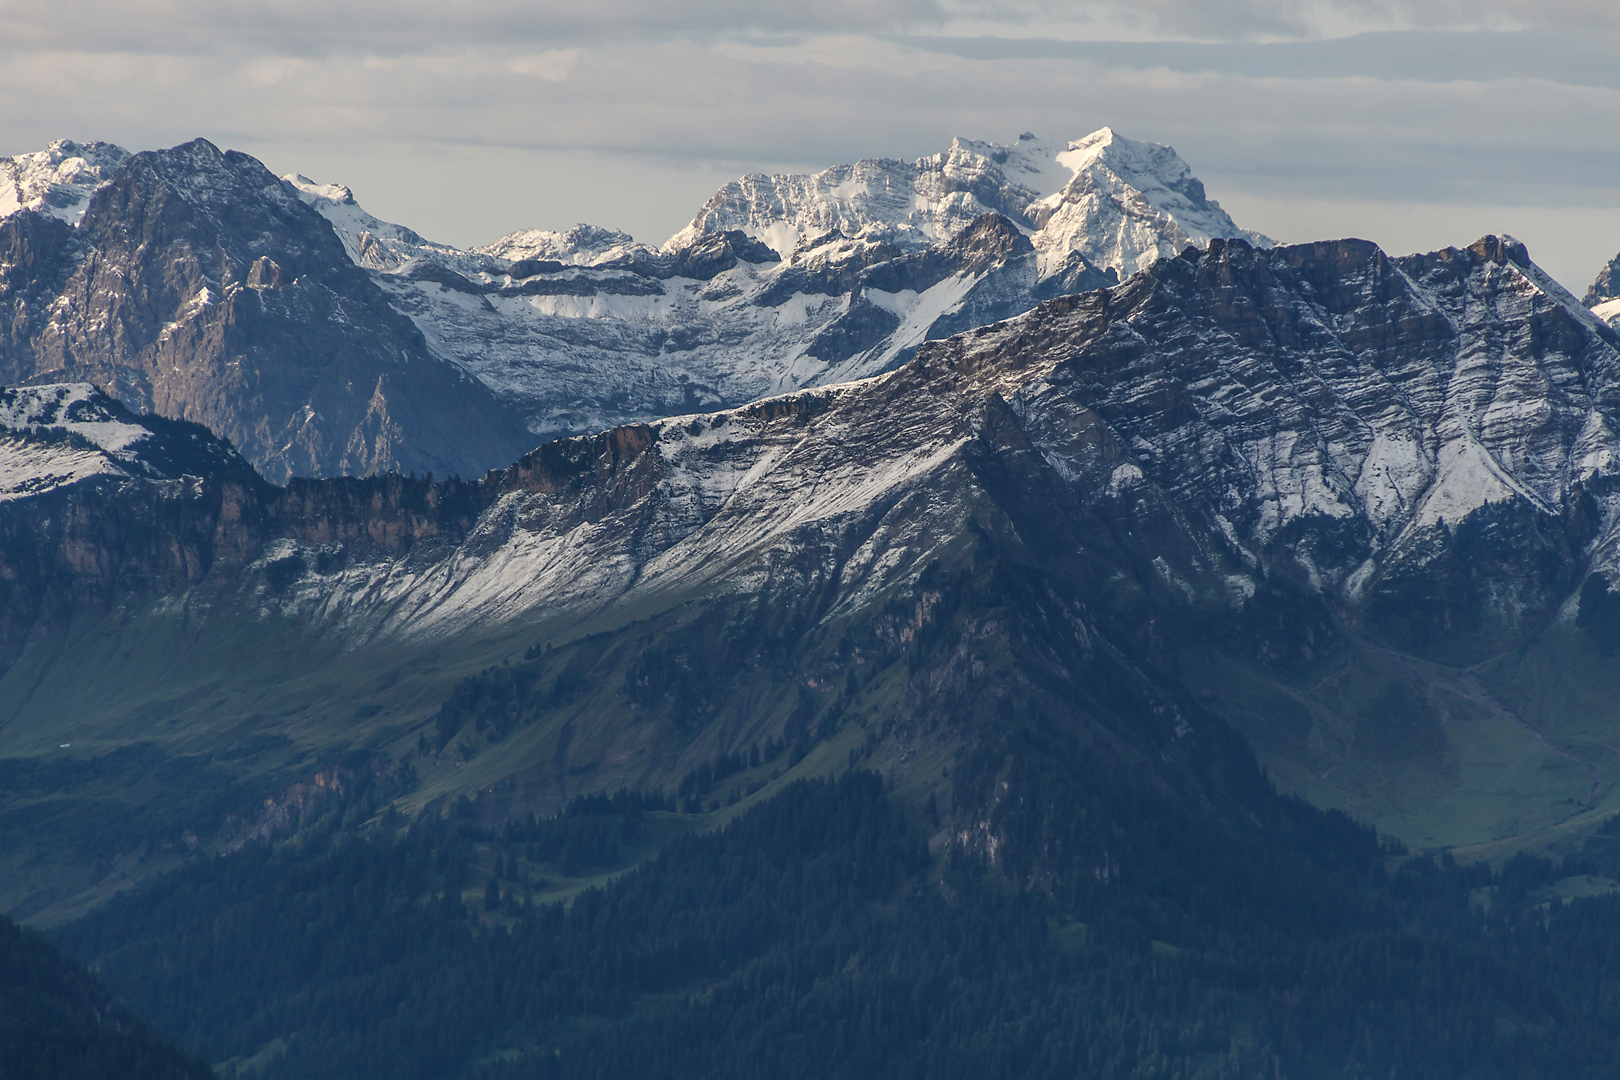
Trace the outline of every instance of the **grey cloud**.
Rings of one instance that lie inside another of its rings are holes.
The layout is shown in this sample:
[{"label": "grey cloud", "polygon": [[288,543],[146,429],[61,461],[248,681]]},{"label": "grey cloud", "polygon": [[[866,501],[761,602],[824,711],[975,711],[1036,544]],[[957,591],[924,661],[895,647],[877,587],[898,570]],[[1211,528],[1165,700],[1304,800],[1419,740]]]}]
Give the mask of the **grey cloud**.
[{"label": "grey cloud", "polygon": [[1009,26],[1063,26],[1084,33],[1093,28],[1106,32],[1126,30],[1153,37],[1185,37],[1214,41],[1277,38],[1321,38],[1368,31],[1414,29],[1498,30],[1535,28],[1575,30],[1593,27],[1620,27],[1620,7],[1607,0],[1079,0],[947,0],[953,17]]},{"label": "grey cloud", "polygon": [[[625,0],[625,33],[531,29],[567,13],[542,6],[523,32],[496,35],[500,4],[480,8],[488,26],[458,29],[425,4],[408,5],[390,48],[368,46],[353,4],[338,29],[311,13],[310,39],[333,36],[325,50],[268,42],[258,15],[228,6],[191,42],[98,48],[92,39],[29,48],[10,32],[0,47],[0,154],[34,150],[54,137],[107,138],[139,150],[200,136],[263,156],[275,168],[353,184],[367,208],[451,243],[477,243],[522,226],[562,227],[587,219],[660,241],[681,226],[716,183],[740,172],[815,169],[865,156],[912,157],[941,149],[953,135],[1005,140],[1028,128],[1055,142],[1109,123],[1128,135],[1175,144],[1217,197],[1248,208],[1243,223],[1296,240],[1312,237],[1302,222],[1318,215],[1325,233],[1371,217],[1370,206],[1419,206],[1471,228],[1504,208],[1541,208],[1537,229],[1574,229],[1554,273],[1590,276],[1620,242],[1595,226],[1620,202],[1620,100],[1613,33],[1534,30],[1520,33],[1386,32],[1335,40],[1228,44],[1077,42],[1047,38],[921,37],[858,32],[842,18],[885,29],[932,8],[879,3],[810,29],[786,6],[747,7],[767,35],[719,33],[727,19],[744,19],[743,6],[706,5],[711,32],[654,31],[663,15]],[[1400,249],[1431,243],[1412,228],[1426,214],[1406,211],[1380,240]],[[1294,206],[1285,228],[1266,221],[1271,206]],[[210,40],[229,15],[244,27]],[[275,19],[295,23],[303,0]],[[1334,216],[1333,206],[1354,206],[1362,216]],[[443,25],[437,40],[420,26]]]},{"label": "grey cloud", "polygon": [[630,40],[736,32],[865,32],[941,23],[943,16],[935,0],[689,0],[480,0],[351,0],[339,4],[324,0],[128,0],[0,0],[0,24],[7,28],[0,50],[129,51],[185,54],[277,51],[309,56],[346,52],[400,53],[487,43],[559,44],[593,40]]},{"label": "grey cloud", "polygon": [[1205,72],[1285,79],[1338,79],[1355,77],[1435,83],[1513,79],[1541,79],[1565,85],[1620,88],[1620,33],[1595,31],[1528,30],[1511,32],[1405,31],[1367,33],[1335,39],[1290,42],[1244,43],[1078,41],[1049,38],[910,36],[894,38],[915,47],[976,60],[1045,59],[1079,59],[1127,67],[1163,67],[1182,72]]}]

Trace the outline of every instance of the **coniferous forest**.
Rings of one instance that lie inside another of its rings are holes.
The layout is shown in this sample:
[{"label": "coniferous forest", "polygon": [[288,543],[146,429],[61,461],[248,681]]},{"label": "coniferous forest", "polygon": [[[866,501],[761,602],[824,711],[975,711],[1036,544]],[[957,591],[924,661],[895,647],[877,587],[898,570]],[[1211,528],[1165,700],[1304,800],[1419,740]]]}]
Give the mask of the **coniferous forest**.
[{"label": "coniferous forest", "polygon": [[852,770],[835,780],[800,781],[717,831],[685,833],[637,868],[562,905],[530,903],[531,867],[559,858],[570,837],[593,837],[587,860],[671,814],[638,798],[580,800],[560,815],[499,831],[458,819],[420,820],[358,838],[338,828],[339,806],[286,843],[201,860],[55,935],[181,1045],[244,1076],[328,1078],[725,1077],[1434,1077],[1606,1077],[1620,1052],[1620,1006],[1607,973],[1620,954],[1620,898],[1608,896],[1550,905],[1533,899],[1538,886],[1576,874],[1620,874],[1620,835],[1601,835],[1563,863],[1517,855],[1497,872],[1393,848],[1345,818],[1272,796],[1264,846],[1218,821],[1179,812],[1170,800],[1098,800],[1085,813],[1107,816],[1121,850],[1159,848],[1171,857],[1113,880],[1083,859],[1051,858],[1073,842],[1045,807],[1027,805],[1006,822],[1007,857],[992,865],[964,854],[930,858],[923,820],[908,820],[873,773]]}]

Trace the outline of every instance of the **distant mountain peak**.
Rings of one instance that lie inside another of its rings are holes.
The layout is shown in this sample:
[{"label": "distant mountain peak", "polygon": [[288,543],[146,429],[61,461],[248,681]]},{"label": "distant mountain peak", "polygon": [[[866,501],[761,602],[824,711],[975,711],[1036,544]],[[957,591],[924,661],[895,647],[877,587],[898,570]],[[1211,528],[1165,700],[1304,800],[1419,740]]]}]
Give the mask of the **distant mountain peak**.
[{"label": "distant mountain peak", "polygon": [[1036,229],[1034,244],[1044,252],[1060,254],[1078,250],[1097,265],[1113,267],[1122,277],[1145,268],[1159,258],[1173,255],[1189,244],[1202,245],[1215,238],[1243,238],[1260,247],[1273,246],[1268,236],[1240,228],[1216,201],[1208,199],[1203,184],[1171,146],[1125,138],[1106,126],[1068,145],[1055,159],[1071,175],[1061,188],[1039,200],[1029,211]]},{"label": "distant mountain peak", "polygon": [[431,255],[437,261],[460,262],[464,254],[451,246],[434,244],[407,227],[383,221],[370,214],[359,205],[349,187],[333,183],[322,184],[296,172],[282,177],[282,181],[306,204],[315,210],[331,224],[352,260],[360,266],[379,271],[394,271],[425,255]]},{"label": "distant mountain peak", "polygon": [[1184,160],[1169,145],[1131,140],[1106,126],[1055,151],[1030,131],[1008,145],[957,138],[943,152],[908,163],[890,159],[865,160],[811,174],[746,175],[720,189],[685,228],[664,244],[665,251],[683,248],[705,233],[736,229],[766,242],[787,258],[807,238],[836,229],[846,236],[870,236],[912,251],[947,240],[984,213],[999,213],[1027,229],[1053,273],[1062,268],[1070,252],[1079,252],[1098,267],[1113,269],[1123,277],[1187,246],[1219,238],[1241,238],[1263,247],[1273,243],[1263,235],[1240,228],[1206,191]]},{"label": "distant mountain peak", "polygon": [[111,143],[95,142],[80,143],[60,138],[41,151],[0,159],[0,219],[26,209],[52,215],[76,226],[81,220],[92,193],[110,178],[113,171],[131,156],[128,151]]},{"label": "distant mountain peak", "polygon": [[652,255],[655,249],[638,242],[629,234],[616,229],[600,227],[581,223],[563,231],[540,229],[526,229],[507,234],[491,244],[471,249],[477,253],[514,261],[529,259],[549,259],[568,265],[593,266],[642,253]]}]

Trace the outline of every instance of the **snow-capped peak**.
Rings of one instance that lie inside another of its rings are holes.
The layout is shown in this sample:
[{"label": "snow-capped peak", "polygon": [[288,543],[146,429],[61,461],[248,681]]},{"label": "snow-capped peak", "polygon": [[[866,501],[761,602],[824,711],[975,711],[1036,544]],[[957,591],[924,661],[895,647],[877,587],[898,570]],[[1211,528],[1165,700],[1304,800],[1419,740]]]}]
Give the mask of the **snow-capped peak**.
[{"label": "snow-capped peak", "polygon": [[1111,266],[1124,277],[1191,244],[1205,244],[1213,238],[1241,238],[1264,248],[1274,243],[1262,234],[1240,228],[1216,202],[1207,198],[1203,185],[1171,146],[1128,139],[1105,127],[1071,143],[1054,160],[1071,175],[1062,187],[1030,207],[1036,248],[1057,256],[1078,250],[1098,266]]},{"label": "snow-capped peak", "polygon": [[313,200],[321,200],[340,205],[354,205],[355,201],[351,189],[342,184],[321,184],[299,173],[293,173],[282,178],[299,191],[300,195],[313,205]]},{"label": "snow-capped peak", "polygon": [[370,269],[387,272],[397,270],[416,259],[426,257],[438,262],[455,263],[466,260],[466,254],[451,246],[432,243],[409,228],[378,219],[360,207],[349,188],[341,184],[322,184],[296,172],[280,178],[305,202],[330,222],[354,262]]},{"label": "snow-capped peak", "polygon": [[471,249],[475,252],[510,261],[533,259],[552,260],[570,265],[592,266],[634,256],[638,251],[651,255],[653,249],[636,241],[628,234],[615,229],[579,224],[565,231],[526,229],[509,234],[488,245]]},{"label": "snow-capped peak", "polygon": [[1124,276],[1188,245],[1216,238],[1241,238],[1268,247],[1269,239],[1240,228],[1205,192],[1202,184],[1170,146],[1127,139],[1105,127],[1056,151],[1028,131],[1007,145],[956,138],[946,151],[908,163],[889,159],[866,160],[808,175],[747,175],[723,187],[685,228],[665,243],[665,251],[687,247],[701,235],[738,228],[788,257],[805,238],[835,230],[846,236],[869,236],[911,250],[941,242],[984,213],[1001,213],[1027,230],[1053,273],[1061,269],[1074,251]]},{"label": "snow-capped peak", "polygon": [[99,142],[78,143],[64,139],[52,142],[45,150],[13,157],[0,157],[0,219],[28,208],[51,215],[75,225],[81,220],[93,192],[110,178],[114,170],[131,156],[129,152],[111,143]]}]

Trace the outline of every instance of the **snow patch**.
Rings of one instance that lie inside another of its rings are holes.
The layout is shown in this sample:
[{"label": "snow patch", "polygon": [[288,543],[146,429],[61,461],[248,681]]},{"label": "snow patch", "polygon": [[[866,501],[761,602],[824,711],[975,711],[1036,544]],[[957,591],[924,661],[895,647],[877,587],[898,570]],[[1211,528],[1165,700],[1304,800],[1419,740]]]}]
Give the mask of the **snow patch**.
[{"label": "snow patch", "polygon": [[0,219],[28,209],[54,216],[76,226],[80,223],[92,194],[111,178],[114,171],[130,157],[129,152],[113,144],[101,142],[77,143],[70,140],[57,140],[42,151],[0,159]]}]

